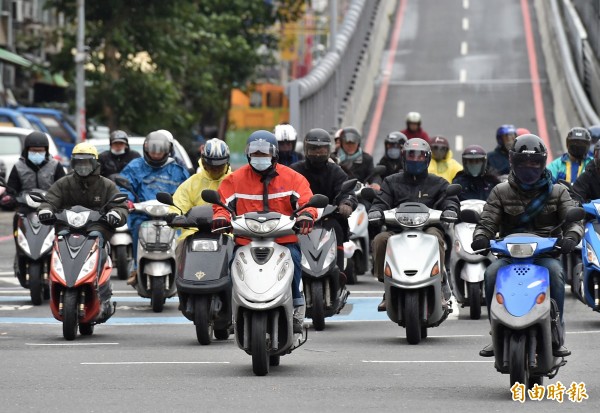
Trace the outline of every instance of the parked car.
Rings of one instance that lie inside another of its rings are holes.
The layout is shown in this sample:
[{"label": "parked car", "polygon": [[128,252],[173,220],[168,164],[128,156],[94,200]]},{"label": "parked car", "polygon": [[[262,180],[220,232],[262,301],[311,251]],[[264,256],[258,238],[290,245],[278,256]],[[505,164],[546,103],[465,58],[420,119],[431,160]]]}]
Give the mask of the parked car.
[{"label": "parked car", "polygon": [[[0,126],[0,160],[5,164],[6,170],[6,176],[8,177],[14,165],[18,160],[22,153],[25,139],[33,130],[23,128]],[[62,159],[56,146],[53,140],[48,135],[49,145],[49,153],[61,163]]]},{"label": "parked car", "polygon": [[[195,173],[195,169],[187,153],[181,144],[176,140],[174,140],[174,155],[180,164],[185,165],[191,174]],[[93,144],[97,149],[99,153],[101,153],[110,149],[109,140],[108,138],[94,138],[87,141]],[[143,144],[146,137],[129,137],[129,143],[131,150],[134,150],[143,156]]]},{"label": "parked car", "polygon": [[35,129],[34,127],[24,114],[16,110],[8,108],[2,107],[0,109],[0,126],[7,127],[15,127],[29,129]]},{"label": "parked car", "polygon": [[67,115],[61,111],[56,109],[32,107],[18,107],[17,110],[23,114],[34,115],[35,118],[30,117],[32,123],[36,124],[36,129],[49,133],[60,152],[66,159],[70,159],[72,150],[76,143],[77,137],[76,128]]}]

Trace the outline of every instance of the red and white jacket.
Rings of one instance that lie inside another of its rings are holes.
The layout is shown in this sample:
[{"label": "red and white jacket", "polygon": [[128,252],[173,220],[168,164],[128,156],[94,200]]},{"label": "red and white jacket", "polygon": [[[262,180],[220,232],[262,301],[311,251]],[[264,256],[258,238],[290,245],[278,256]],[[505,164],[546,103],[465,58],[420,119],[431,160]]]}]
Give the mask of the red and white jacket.
[{"label": "red and white jacket", "polygon": [[[222,202],[230,207],[239,215],[249,212],[264,211],[276,212],[290,216],[295,209],[307,203],[313,194],[305,177],[288,167],[277,163],[275,167],[266,177],[257,173],[248,165],[243,166],[225,178],[221,183],[218,190]],[[213,204],[214,219],[219,218],[231,219],[230,213],[224,208]],[[297,242],[296,234],[277,238],[276,242],[280,244],[293,243]],[[308,213],[316,220],[317,212],[315,208],[307,208],[301,213]],[[240,237],[236,237],[236,243],[242,245],[248,244],[250,240]]]}]

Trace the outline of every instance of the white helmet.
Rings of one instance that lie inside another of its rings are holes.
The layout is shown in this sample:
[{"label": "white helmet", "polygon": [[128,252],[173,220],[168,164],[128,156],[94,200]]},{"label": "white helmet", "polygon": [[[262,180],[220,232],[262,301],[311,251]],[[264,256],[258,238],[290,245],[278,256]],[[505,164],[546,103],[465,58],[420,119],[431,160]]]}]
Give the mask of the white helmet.
[{"label": "white helmet", "polygon": [[208,165],[213,166],[220,166],[229,163],[230,157],[230,152],[229,148],[225,142],[217,138],[212,139],[208,140],[203,148],[201,155],[201,159]]},{"label": "white helmet", "polygon": [[297,132],[293,126],[289,124],[280,124],[275,126],[274,134],[278,142],[290,142],[295,143],[297,139]]},{"label": "white helmet", "polygon": [[409,112],[406,117],[406,122],[409,123],[415,123],[420,124],[421,122],[421,117],[420,113],[416,112]]},{"label": "white helmet", "polygon": [[165,135],[171,144],[173,144],[174,138],[172,134],[172,133],[167,130],[163,129],[160,129],[155,132],[159,132]]}]

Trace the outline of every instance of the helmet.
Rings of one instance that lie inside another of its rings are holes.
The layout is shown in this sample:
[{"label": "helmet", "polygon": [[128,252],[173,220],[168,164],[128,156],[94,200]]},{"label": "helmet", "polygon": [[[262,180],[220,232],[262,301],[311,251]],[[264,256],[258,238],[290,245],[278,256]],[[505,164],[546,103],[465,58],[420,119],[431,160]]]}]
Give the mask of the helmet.
[{"label": "helmet", "polygon": [[476,145],[468,145],[464,150],[462,154],[462,162],[466,173],[473,177],[483,176],[485,172],[486,168],[487,160],[487,154],[483,147]]},{"label": "helmet", "polygon": [[340,138],[342,143],[357,143],[359,147],[360,146],[362,138],[359,132],[356,128],[352,127],[346,127],[344,128],[343,128],[340,134]]},{"label": "helmet", "polygon": [[295,143],[297,139],[297,132],[292,125],[288,124],[280,124],[275,126],[274,130],[274,134],[278,142],[290,142]]},{"label": "helmet", "polygon": [[513,142],[517,135],[515,125],[506,124],[500,126],[497,130],[496,135],[496,139],[499,146],[504,147],[508,152],[512,147]]},{"label": "helmet", "polygon": [[89,176],[98,166],[98,152],[95,146],[86,141],[78,144],[73,148],[71,160],[71,166],[76,175],[83,177]]},{"label": "helmet", "polygon": [[426,174],[431,160],[431,150],[429,144],[424,140],[420,138],[413,138],[406,142],[401,152],[403,168],[406,174],[417,175]]},{"label": "helmet", "polygon": [[174,138],[171,132],[167,130],[163,129],[160,129],[155,132],[158,132],[164,134],[167,138],[170,143],[173,144]]},{"label": "helmet", "polygon": [[[277,140],[274,134],[265,130],[259,130],[252,133],[248,138],[245,150],[246,157],[252,168],[258,173],[262,173],[275,166],[278,158],[278,145]],[[253,162],[250,155],[256,153],[261,153],[271,156],[270,164],[268,166],[259,162]]]},{"label": "helmet", "polygon": [[212,166],[219,166],[224,165],[229,163],[230,157],[230,152],[229,148],[225,142],[217,138],[214,138],[207,141],[202,150],[201,154],[201,158],[204,164]]},{"label": "helmet", "polygon": [[516,136],[518,136],[526,134],[531,134],[531,133],[528,129],[524,128],[516,128]]},{"label": "helmet", "polygon": [[306,161],[309,165],[316,168],[320,168],[326,165],[329,159],[331,147],[331,138],[328,132],[323,129],[318,128],[314,128],[307,133],[304,139],[304,150]]},{"label": "helmet", "polygon": [[547,155],[547,150],[541,138],[536,135],[530,134],[518,136],[509,152],[509,159],[512,170],[519,183],[529,185],[533,184],[539,180],[544,172],[546,167]]},{"label": "helmet", "polygon": [[406,123],[411,123],[420,124],[422,120],[421,117],[420,113],[416,112],[409,112],[406,117]]},{"label": "helmet", "polygon": [[585,159],[589,151],[590,146],[591,142],[591,138],[590,134],[586,128],[580,127],[573,127],[568,133],[566,139],[566,144],[568,153],[574,158],[580,160]]},{"label": "helmet", "polygon": [[385,148],[386,150],[385,155],[390,159],[395,160],[399,159],[401,154],[401,150],[404,145],[408,140],[405,134],[401,132],[391,132],[385,137],[384,142]]},{"label": "helmet", "polygon": [[441,161],[445,159],[450,149],[448,140],[442,136],[436,136],[431,139],[431,147],[432,155],[433,159],[437,161]]},{"label": "helmet", "polygon": [[169,140],[168,136],[162,131],[155,131],[148,134],[143,145],[143,153],[144,159],[152,168],[159,168],[166,164],[172,149],[172,144]]},{"label": "helmet", "polygon": [[600,169],[600,141],[598,141],[594,146],[594,152],[593,154],[594,158],[594,162],[597,169]]},{"label": "helmet", "polygon": [[589,126],[588,130],[590,134],[592,140],[592,144],[594,144],[600,140],[600,125],[595,125],[590,127]]},{"label": "helmet", "polygon": [[30,147],[45,147],[48,153],[49,143],[48,136],[46,133],[35,131],[27,135],[24,141],[23,156],[27,156],[27,152]]},{"label": "helmet", "polygon": [[112,132],[111,133],[109,137],[109,142],[111,145],[116,142],[120,142],[124,143],[128,146],[128,137],[127,133],[121,130],[116,130]]}]

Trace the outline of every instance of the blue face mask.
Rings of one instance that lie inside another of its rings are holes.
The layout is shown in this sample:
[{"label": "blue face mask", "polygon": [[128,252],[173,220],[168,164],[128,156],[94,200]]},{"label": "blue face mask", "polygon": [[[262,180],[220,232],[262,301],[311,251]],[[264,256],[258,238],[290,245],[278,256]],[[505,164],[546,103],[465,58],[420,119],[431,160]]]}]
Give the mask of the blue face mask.
[{"label": "blue face mask", "polygon": [[34,164],[36,165],[40,165],[45,159],[46,154],[45,153],[35,152],[28,152],[28,160]]},{"label": "blue face mask", "polygon": [[258,171],[264,171],[268,169],[271,165],[272,161],[270,157],[251,157],[250,159],[250,163],[252,167]]},{"label": "blue face mask", "polygon": [[401,154],[401,149],[399,148],[390,148],[387,150],[387,154],[388,158],[395,160],[399,159]]},{"label": "blue face mask", "polygon": [[427,167],[428,167],[427,163],[422,161],[407,161],[409,160],[405,161],[405,172],[411,175],[420,175],[425,172],[427,171]]}]

